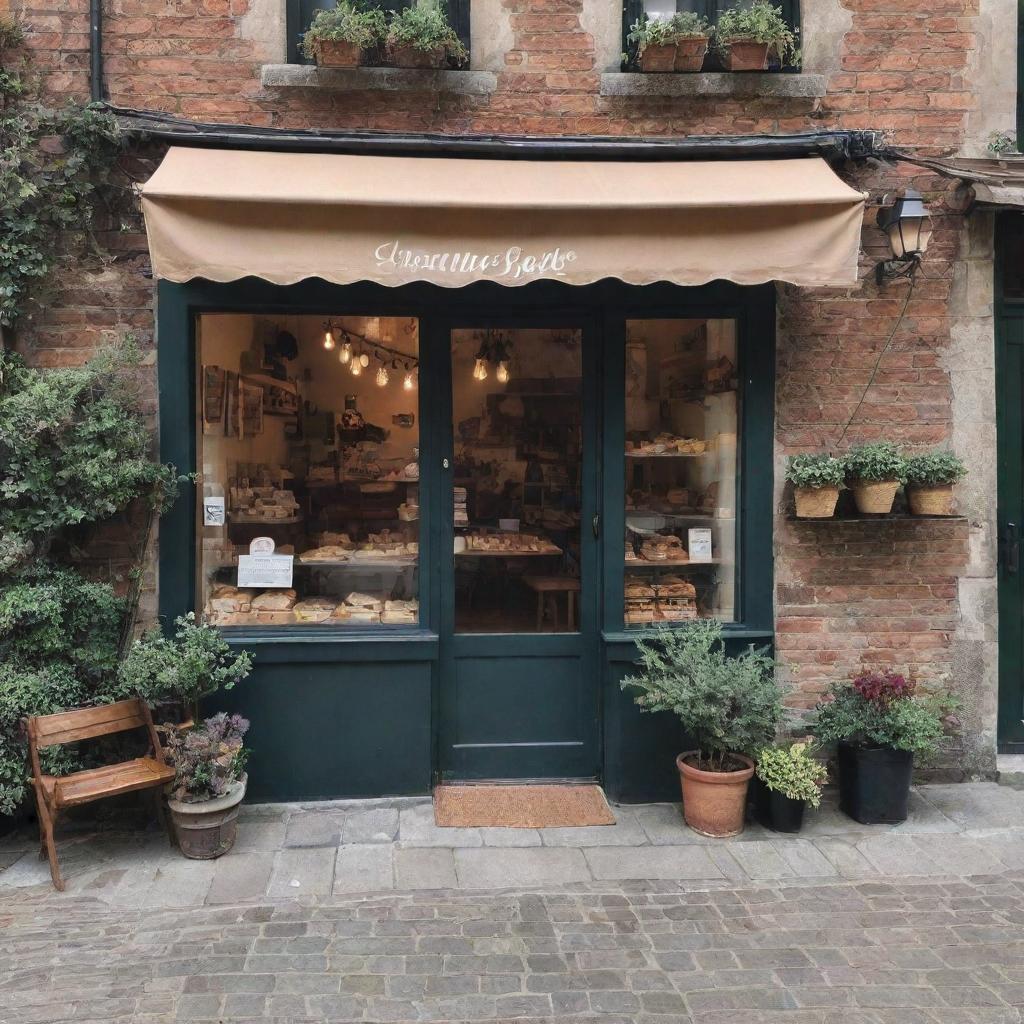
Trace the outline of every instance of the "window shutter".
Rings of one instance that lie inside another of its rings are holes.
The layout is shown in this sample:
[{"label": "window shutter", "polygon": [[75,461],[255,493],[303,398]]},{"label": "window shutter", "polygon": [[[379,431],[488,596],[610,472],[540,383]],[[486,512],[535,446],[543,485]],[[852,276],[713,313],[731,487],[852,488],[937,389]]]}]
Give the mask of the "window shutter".
[{"label": "window shutter", "polygon": [[468,51],[471,49],[470,9],[471,4],[470,0],[448,0],[448,14],[449,20],[457,35]]}]

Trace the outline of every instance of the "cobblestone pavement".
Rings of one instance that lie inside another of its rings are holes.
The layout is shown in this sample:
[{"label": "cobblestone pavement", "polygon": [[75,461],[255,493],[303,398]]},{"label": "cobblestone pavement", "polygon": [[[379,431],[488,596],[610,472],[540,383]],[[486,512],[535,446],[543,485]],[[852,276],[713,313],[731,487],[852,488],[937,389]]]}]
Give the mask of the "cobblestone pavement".
[{"label": "cobblestone pavement", "polygon": [[752,827],[734,841],[709,841],[684,828],[676,806],[617,807],[615,827],[553,830],[437,829],[426,801],[248,807],[236,850],[215,862],[184,861],[160,834],[79,827],[65,833],[60,852],[69,882],[67,894],[54,893],[30,832],[0,838],[0,1022],[295,1021],[536,1020],[734,1024],[1024,1024],[1024,792],[990,784],[921,787],[915,794],[911,819],[900,827],[859,827],[827,803],[799,837],[776,836]]}]

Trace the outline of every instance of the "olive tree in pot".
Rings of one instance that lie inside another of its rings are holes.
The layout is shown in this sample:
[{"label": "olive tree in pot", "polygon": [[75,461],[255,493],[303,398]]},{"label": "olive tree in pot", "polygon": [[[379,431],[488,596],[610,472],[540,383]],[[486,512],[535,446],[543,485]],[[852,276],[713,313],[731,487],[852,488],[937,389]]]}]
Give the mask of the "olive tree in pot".
[{"label": "olive tree in pot", "polygon": [[742,0],[735,0],[734,4],[720,15],[715,32],[716,45],[727,71],[767,71],[770,53],[775,53],[781,65],[795,65],[799,63],[795,34],[786,21],[781,7],[776,7],[767,0],[754,0],[753,4]]},{"label": "olive tree in pot", "polygon": [[836,683],[817,708],[816,737],[823,743],[836,743],[841,810],[862,824],[899,823],[908,817],[910,786],[915,757],[923,760],[935,755],[945,730],[957,727],[953,700],[947,696],[916,693],[916,684],[900,674],[889,670],[863,673],[850,682]]},{"label": "olive tree in pot", "polygon": [[627,38],[629,44],[636,47],[637,62],[642,72],[697,72],[701,70],[708,48],[710,32],[707,18],[692,12],[679,12],[667,19],[653,20],[644,13],[641,19],[634,23]]},{"label": "olive tree in pot", "polygon": [[846,456],[847,482],[853,492],[857,510],[863,514],[888,514],[891,510],[899,487],[906,479],[906,461],[894,443],[884,441],[865,444],[851,450]]},{"label": "olive tree in pot", "polygon": [[468,61],[468,52],[448,20],[443,5],[439,0],[423,0],[393,15],[387,35],[387,46],[392,61],[396,66],[405,68],[436,69],[443,68],[451,62],[460,67]]},{"label": "olive tree in pot", "polygon": [[808,805],[816,809],[820,804],[822,787],[827,779],[827,767],[811,756],[808,742],[796,742],[788,745],[780,745],[764,748],[758,756],[754,785],[754,801],[755,815],[759,823],[770,830],[786,833],[797,833],[801,830],[805,809]]},{"label": "olive tree in pot", "polygon": [[676,715],[697,747],[676,757],[682,788],[684,819],[696,832],[713,837],[733,836],[742,832],[748,784],[755,768],[750,755],[772,741],[782,710],[782,694],[774,676],[775,662],[765,651],[749,648],[734,658],[726,654],[721,624],[713,620],[698,620],[684,629],[661,627],[654,637],[637,639],[640,673],[625,679],[621,686],[639,691],[634,700],[643,711],[669,711]]},{"label": "olive tree in pot", "polygon": [[223,712],[206,719],[199,727],[185,732],[164,726],[167,753],[175,771],[175,779],[168,803],[176,839],[181,852],[190,859],[214,859],[224,854],[233,846],[236,836],[238,807],[244,797],[247,779],[244,770],[249,753],[241,742],[249,727],[248,721],[237,714],[230,716]]},{"label": "olive tree in pot", "polygon": [[846,467],[845,461],[823,453],[793,455],[787,462],[786,479],[793,484],[797,518],[830,518],[834,514],[840,490],[844,486]]},{"label": "olive tree in pot", "polygon": [[965,465],[952,451],[936,451],[909,457],[906,462],[907,496],[911,512],[915,515],[949,516],[953,514],[953,486],[968,472]]},{"label": "olive tree in pot", "polygon": [[302,49],[307,58],[314,59],[319,67],[354,68],[366,63],[368,54],[377,50],[383,41],[387,28],[384,13],[379,8],[361,9],[354,4],[342,0],[334,9],[318,10],[303,38]]}]

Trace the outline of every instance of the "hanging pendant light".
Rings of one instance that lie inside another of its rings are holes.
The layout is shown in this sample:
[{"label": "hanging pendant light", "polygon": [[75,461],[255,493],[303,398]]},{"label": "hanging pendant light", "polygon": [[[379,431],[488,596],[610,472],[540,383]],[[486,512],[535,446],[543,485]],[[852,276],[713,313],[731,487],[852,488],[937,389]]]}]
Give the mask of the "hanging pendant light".
[{"label": "hanging pendant light", "polygon": [[389,381],[389,375],[386,366],[382,364],[377,371],[376,376],[376,384],[380,387],[386,387]]},{"label": "hanging pendant light", "polygon": [[358,360],[363,368],[365,368],[369,366],[370,359],[368,354],[364,352],[360,354],[360,355]]},{"label": "hanging pendant light", "polygon": [[363,368],[360,358],[352,358],[350,365],[350,371],[353,376],[360,376],[362,372]]},{"label": "hanging pendant light", "polygon": [[473,374],[474,379],[481,381],[485,380],[488,376],[488,372],[485,360],[482,358],[476,358]]},{"label": "hanging pendant light", "polygon": [[415,387],[415,381],[411,370],[407,363],[406,370],[403,381],[403,389],[406,391],[412,391]]},{"label": "hanging pendant light", "polygon": [[509,366],[507,360],[503,360],[499,362],[496,377],[497,381],[504,384],[508,382],[510,378]]},{"label": "hanging pendant light", "polygon": [[343,364],[348,364],[352,358],[352,345],[346,333],[339,352],[339,361]]},{"label": "hanging pendant light", "polygon": [[327,351],[332,351],[335,347],[335,343],[333,335],[333,328],[329,321],[326,326],[323,341],[323,348]]}]

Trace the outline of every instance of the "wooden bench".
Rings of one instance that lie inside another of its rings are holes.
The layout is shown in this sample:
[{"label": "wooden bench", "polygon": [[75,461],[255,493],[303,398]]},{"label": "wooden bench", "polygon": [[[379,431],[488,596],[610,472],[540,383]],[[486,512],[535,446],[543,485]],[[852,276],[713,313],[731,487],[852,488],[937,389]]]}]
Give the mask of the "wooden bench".
[{"label": "wooden bench", "polygon": [[[108,705],[25,719],[40,828],[40,857],[48,857],[53,885],[61,892],[65,887],[60,871],[54,839],[54,829],[58,813],[64,808],[134,791],[153,788],[155,792],[158,817],[164,820],[161,788],[175,777],[174,769],[167,764],[148,706],[142,700],[134,699]],[[148,730],[153,755],[58,777],[42,774],[38,752],[43,749],[141,728]]]}]

